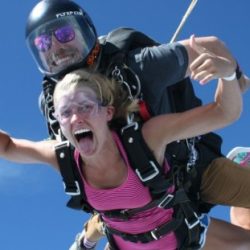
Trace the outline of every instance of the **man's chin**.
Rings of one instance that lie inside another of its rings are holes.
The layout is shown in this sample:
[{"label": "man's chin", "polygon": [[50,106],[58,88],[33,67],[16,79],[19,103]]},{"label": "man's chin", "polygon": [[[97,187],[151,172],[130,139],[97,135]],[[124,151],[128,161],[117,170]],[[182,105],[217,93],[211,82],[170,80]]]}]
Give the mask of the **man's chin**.
[{"label": "man's chin", "polygon": [[82,61],[76,60],[74,60],[70,59],[72,60],[58,61],[56,64],[53,68],[53,71],[55,71],[59,72],[66,69],[71,66],[75,65],[81,62]]}]

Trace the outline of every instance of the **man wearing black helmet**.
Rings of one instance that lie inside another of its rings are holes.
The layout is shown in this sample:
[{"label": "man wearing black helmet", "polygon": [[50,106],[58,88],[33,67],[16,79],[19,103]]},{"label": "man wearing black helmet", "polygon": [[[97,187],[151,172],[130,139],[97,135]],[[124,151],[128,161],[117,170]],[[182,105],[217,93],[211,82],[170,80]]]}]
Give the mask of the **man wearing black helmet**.
[{"label": "man wearing black helmet", "polygon": [[[105,72],[104,67],[109,65],[105,59],[105,53],[107,46],[98,39],[95,27],[88,15],[82,8],[72,1],[64,0],[60,0],[48,1],[44,0],[37,4],[30,14],[27,24],[26,31],[26,37],[27,43],[36,62],[40,71],[45,75],[46,80],[55,84],[56,80],[68,72],[76,68],[83,67],[92,67],[93,69]],[[152,42],[151,46],[132,47],[126,55],[126,63],[129,69],[140,79],[142,96],[151,111],[151,115],[155,115],[170,112],[180,112],[201,105],[201,101],[194,94],[192,85],[189,79],[182,79],[190,74],[190,66],[192,62],[199,63],[199,61],[195,61],[198,55],[189,45],[189,39],[181,42],[166,45],[152,46],[157,44]],[[167,150],[171,159],[178,163],[187,163],[198,167],[198,174],[202,175],[204,168],[208,166],[214,158],[221,157],[220,148],[221,140],[216,134],[209,134],[204,136],[195,144],[191,141],[186,141],[172,144]],[[202,45],[216,54],[232,59],[231,55],[219,40],[213,37],[197,38],[197,43]],[[47,120],[52,119],[53,105],[50,105],[48,96],[45,96],[44,108]],[[235,62],[236,74],[242,85],[242,89],[246,88],[249,82],[241,73]],[[196,72],[192,72],[194,79],[199,80],[205,83],[212,79],[208,77],[204,79],[202,74],[196,76]],[[57,130],[54,129],[55,121],[51,120],[50,125],[53,131],[57,134]],[[193,163],[193,157],[197,152],[197,148],[202,157],[199,155],[200,163],[196,156]],[[223,204],[230,204],[230,198],[224,197]],[[220,203],[215,197],[210,198],[209,202]],[[195,189],[200,186],[200,178],[198,178]],[[208,65],[204,69],[206,71],[212,70]],[[225,178],[227,169],[224,169],[225,174],[221,174]],[[189,148],[193,148],[191,153],[187,148],[187,144]],[[121,43],[124,42],[121,34]],[[219,185],[216,190],[221,190]],[[106,38],[112,37],[113,33]],[[206,55],[206,50],[204,50],[204,55]],[[228,77],[234,78],[234,75]]]},{"label": "man wearing black helmet", "polygon": [[[88,56],[95,46],[97,41],[97,34],[94,26],[91,20],[83,9],[75,3],[68,0],[58,1],[49,1],[44,0],[37,4],[30,14],[28,20],[26,28],[26,38],[28,46],[37,64],[39,69],[44,75],[57,77],[71,70],[69,67],[74,65],[75,69],[84,65]],[[50,52],[55,51],[55,54]]]}]

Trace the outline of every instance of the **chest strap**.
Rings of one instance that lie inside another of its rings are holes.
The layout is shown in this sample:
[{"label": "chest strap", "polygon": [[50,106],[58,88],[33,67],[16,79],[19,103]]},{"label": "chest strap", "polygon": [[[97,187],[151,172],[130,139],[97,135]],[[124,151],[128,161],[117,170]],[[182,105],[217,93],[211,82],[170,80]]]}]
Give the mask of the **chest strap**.
[{"label": "chest strap", "polygon": [[172,220],[152,230],[143,233],[137,234],[131,234],[122,232],[108,226],[106,226],[106,233],[110,235],[114,234],[120,236],[125,240],[130,241],[135,243],[138,242],[147,243],[151,241],[157,240],[170,233],[171,232],[175,232],[179,244],[186,247],[182,249],[200,249],[200,239],[202,232],[203,234],[204,229],[201,225],[200,220],[198,214],[194,212],[194,210],[191,205],[191,203],[183,189],[179,189],[175,194],[176,200],[172,197],[170,201],[164,208],[174,208],[174,215]]},{"label": "chest strap", "polygon": [[150,231],[144,232],[145,233],[134,234],[130,234],[118,231],[118,230],[106,226],[106,230],[110,233],[119,236],[125,240],[132,242],[137,243],[137,242],[146,243],[160,239],[160,238],[169,233],[176,230],[182,223],[182,218],[176,218],[167,223],[164,224]]},{"label": "chest strap", "polygon": [[186,194],[186,193],[183,189],[179,189],[177,192],[173,193],[166,193],[161,197],[158,199],[153,200],[149,203],[146,205],[142,207],[130,209],[114,210],[106,211],[102,213],[105,216],[111,218],[118,218],[122,220],[128,220],[133,216],[140,212],[146,211],[146,210],[157,207],[165,209],[169,209],[174,207],[179,204],[185,203],[190,201]]},{"label": "chest strap", "polygon": [[[178,212],[172,220],[152,230],[137,234],[132,234],[121,232],[113,228],[106,226],[105,229],[108,238],[112,239],[112,235],[116,235],[127,241],[130,241],[136,243],[147,243],[158,240],[170,233],[174,231],[178,241],[178,250],[197,250],[201,248],[201,245],[205,242],[200,242],[201,234],[204,234],[207,227],[207,224],[204,228],[201,222],[197,216],[195,223],[191,224],[185,221],[183,214],[184,213]],[[117,247],[113,249],[118,249]]]}]

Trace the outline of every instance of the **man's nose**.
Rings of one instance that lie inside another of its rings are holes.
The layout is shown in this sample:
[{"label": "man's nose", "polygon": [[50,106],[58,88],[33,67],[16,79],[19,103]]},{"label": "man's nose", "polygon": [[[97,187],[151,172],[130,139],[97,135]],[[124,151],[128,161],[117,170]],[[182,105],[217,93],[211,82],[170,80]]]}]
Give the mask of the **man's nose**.
[{"label": "man's nose", "polygon": [[63,46],[63,44],[58,41],[54,35],[53,33],[52,35],[52,40],[51,38],[52,43],[51,47],[54,48],[52,47],[59,48]]}]

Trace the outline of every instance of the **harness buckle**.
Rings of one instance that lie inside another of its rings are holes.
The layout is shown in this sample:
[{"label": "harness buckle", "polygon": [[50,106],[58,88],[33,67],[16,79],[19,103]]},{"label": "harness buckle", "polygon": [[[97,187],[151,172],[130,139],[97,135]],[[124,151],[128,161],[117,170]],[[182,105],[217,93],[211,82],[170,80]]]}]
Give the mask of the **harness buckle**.
[{"label": "harness buckle", "polygon": [[121,210],[120,213],[122,219],[127,221],[128,219],[129,221],[129,216],[128,209],[123,209],[125,210]]},{"label": "harness buckle", "polygon": [[196,225],[200,224],[200,220],[197,214],[194,212],[193,214],[195,215],[193,216],[197,219],[195,221],[190,223],[187,219],[187,218],[184,219],[186,224],[189,229],[191,229],[195,227]]},{"label": "harness buckle", "polygon": [[[153,161],[149,161],[149,162],[152,166],[152,168],[148,171],[142,174],[140,173],[138,169],[135,169],[135,171],[141,181],[144,182],[148,181],[152,179],[159,174],[159,170]],[[153,173],[150,173],[151,172]]]},{"label": "harness buckle", "polygon": [[158,207],[161,208],[165,208],[171,201],[174,197],[175,196],[171,194],[167,194],[169,195],[165,196],[163,200],[159,203]]},{"label": "harness buckle", "polygon": [[63,182],[64,189],[66,194],[71,196],[75,196],[80,195],[81,191],[80,188],[79,183],[78,181],[74,181],[75,185],[74,187],[70,188],[72,190],[68,191],[69,188],[66,186],[65,182]]},{"label": "harness buckle", "polygon": [[139,126],[137,122],[131,122],[125,126],[121,128],[121,133],[123,134],[126,129],[130,129],[129,128],[134,126],[134,130],[137,130]]},{"label": "harness buckle", "polygon": [[151,235],[154,240],[158,240],[160,237],[157,236],[156,233],[158,229],[159,228],[156,228],[151,231],[150,232]]}]

